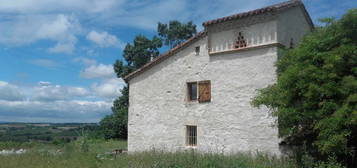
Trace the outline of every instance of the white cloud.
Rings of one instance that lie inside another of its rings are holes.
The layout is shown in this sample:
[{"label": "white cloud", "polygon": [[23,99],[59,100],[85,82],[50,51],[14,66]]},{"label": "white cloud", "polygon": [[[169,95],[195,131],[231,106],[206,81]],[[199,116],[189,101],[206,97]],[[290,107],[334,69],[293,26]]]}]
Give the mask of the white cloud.
[{"label": "white cloud", "polygon": [[[256,0],[252,1],[240,0],[198,0],[194,1],[190,0],[158,0],[154,1],[120,0],[44,0],[0,0],[0,13],[6,14],[2,20],[6,23],[13,18],[8,14],[13,14],[21,16],[28,15],[41,15],[66,14],[64,15],[72,14],[82,21],[83,19],[91,28],[96,27],[111,27],[115,28],[119,26],[126,26],[144,29],[155,30],[158,22],[166,22],[175,19],[183,21],[193,20],[202,30],[201,23],[204,21],[236,13],[254,9],[284,1],[285,0]],[[357,3],[353,0],[347,1],[343,1],[333,8],[320,0],[318,1],[304,0],[304,2],[314,18],[318,18],[333,15],[339,15],[350,6]],[[24,24],[28,28],[38,24]],[[37,23],[30,20],[28,23]]]},{"label": "white cloud", "polygon": [[72,60],[75,62],[79,62],[80,63],[88,66],[97,64],[96,60],[87,58],[85,57],[79,57]]},{"label": "white cloud", "polygon": [[207,20],[260,7],[282,1],[280,0],[257,0],[253,1],[233,0],[217,0],[213,1],[201,0],[194,1],[186,0],[159,0],[154,2],[150,1],[107,0],[103,0],[99,1],[95,0],[63,0],[59,1],[55,0],[13,0],[9,1],[5,0],[0,0],[0,4],[5,4],[0,6],[0,13],[6,13],[28,15],[48,15],[56,13],[59,14],[72,15],[76,16],[79,20],[83,20],[92,27],[111,27],[115,28],[119,26],[126,26],[144,29],[155,30],[158,22],[166,22],[175,19],[183,21],[187,21],[192,20],[200,26],[201,22]]},{"label": "white cloud", "polygon": [[22,86],[8,83],[4,81],[0,81],[0,120],[5,121],[41,122],[97,122],[104,116],[110,113],[111,109],[110,108],[112,104],[111,100],[104,97],[105,99],[100,98],[94,90],[91,91],[82,87],[68,86],[54,85],[47,81],[40,81],[36,86]]},{"label": "white cloud", "polygon": [[100,83],[96,83],[92,85],[92,89],[95,91],[98,96],[105,98],[113,99],[116,98],[121,95],[121,91],[124,86],[125,86],[125,82],[121,79],[117,78],[113,78],[104,80]]},{"label": "white cloud", "polygon": [[207,20],[232,14],[253,9],[277,2],[278,0],[257,0],[253,1],[233,0],[217,0],[213,1],[201,0],[194,1],[186,0],[160,0],[153,3],[152,1],[140,1],[126,2],[124,6],[117,6],[116,10],[105,12],[101,15],[93,19],[94,22],[99,22],[103,25],[110,26],[128,26],[142,29],[155,30],[158,22],[167,22],[170,20],[193,21],[201,28],[201,23]]},{"label": "white cloud", "polygon": [[68,43],[62,44],[64,43],[59,43],[57,44],[53,47],[52,47],[47,50],[51,53],[62,53],[69,54],[73,53],[73,52],[75,49],[75,47],[73,43]]},{"label": "white cloud", "polygon": [[58,63],[48,59],[33,59],[35,60],[31,60],[30,63],[35,65],[47,68],[55,68],[59,66],[59,64]]},{"label": "white cloud", "polygon": [[78,11],[83,12],[96,13],[106,11],[110,9],[123,2],[124,1],[118,0],[75,0],[76,1],[70,0],[15,0],[0,0],[0,12],[15,13],[29,14],[34,13],[40,13],[59,12]]},{"label": "white cloud", "polygon": [[50,82],[44,82],[40,81],[38,86],[35,87],[31,89],[33,89],[33,93],[31,97],[31,99],[35,100],[44,101],[68,100],[69,100],[77,98],[82,98],[90,95],[90,93],[87,89],[80,87],[65,86],[57,85],[53,85],[52,86]]},{"label": "white cloud", "polygon": [[64,53],[69,54],[73,52],[75,48],[75,45],[77,41],[75,34],[81,31],[81,27],[77,20],[72,16],[66,16],[61,14],[57,16],[56,20],[52,22],[46,23],[42,25],[39,29],[37,33],[38,38],[41,39],[50,39],[58,42],[57,43],[54,47],[53,47],[49,49],[49,52],[54,53]]},{"label": "white cloud", "polygon": [[69,16],[61,14],[58,14],[54,20],[44,23],[41,25],[36,33],[36,36],[41,39],[50,39],[62,41],[75,41],[76,39],[73,34],[74,32],[78,31],[80,31],[80,26],[78,22],[73,16]]},{"label": "white cloud", "polygon": [[47,14],[45,15],[17,15],[12,17],[6,21],[0,22],[0,32],[7,32],[0,34],[0,44],[7,45],[19,46],[32,43],[41,40],[50,40],[56,42],[57,44],[49,50],[50,52],[61,53],[71,53],[75,48],[75,44],[77,43],[77,39],[76,35],[81,33],[82,29],[77,19],[73,16],[66,15],[62,14],[52,15],[54,14]]},{"label": "white cloud", "polygon": [[82,71],[81,71],[80,75],[81,77],[90,79],[91,78],[106,78],[114,76],[114,72],[113,67],[112,65],[108,65],[100,64],[98,65],[92,65],[88,67]]},{"label": "white cloud", "polygon": [[125,44],[115,36],[108,32],[102,31],[88,31],[93,28],[99,30],[104,27],[107,28],[118,28],[118,26],[133,27],[143,29],[155,30],[158,22],[165,22],[175,19],[183,21],[193,20],[202,30],[201,24],[203,21],[255,8],[274,3],[281,0],[264,0],[248,1],[220,0],[209,2],[205,0],[190,1],[188,0],[160,0],[155,2],[149,1],[106,0],[96,1],[98,0],[59,0],[0,0],[0,14],[5,14],[0,16],[0,32],[7,32],[0,34],[0,44],[7,45],[19,45],[28,44],[40,40],[51,40],[57,43],[47,50],[52,53],[63,53],[70,54],[76,49],[76,45],[78,40],[78,36],[85,35],[82,33],[88,30],[87,38],[101,47],[116,47],[123,48]]},{"label": "white cloud", "polygon": [[70,95],[77,96],[86,96],[90,94],[88,90],[84,88],[80,87],[68,87],[67,90]]},{"label": "white cloud", "polygon": [[6,121],[39,122],[97,122],[104,116],[110,113],[111,102],[99,101],[79,101],[77,100],[61,101],[12,101],[0,100],[0,117],[2,121]]},{"label": "white cloud", "polygon": [[112,11],[104,14],[94,19],[97,22],[101,22],[106,25],[111,26],[126,26],[138,28],[143,29],[155,30],[158,22],[165,22],[169,20],[177,19],[182,20],[187,20],[192,13],[192,12],[200,8],[196,8],[193,10],[186,10],[195,2],[191,2],[186,0],[161,0],[154,3],[151,1],[140,1],[142,2],[135,1],[131,2],[127,2],[125,6],[117,7],[121,10],[116,11]]},{"label": "white cloud", "polygon": [[42,81],[38,82],[38,85],[43,86],[50,86],[51,84],[51,82],[45,81]]},{"label": "white cloud", "polygon": [[99,97],[107,99],[112,99],[116,98],[121,95],[121,91],[124,86],[126,85],[124,81],[120,78],[120,79],[116,77],[115,72],[114,74],[113,66],[111,65],[97,64],[99,65],[91,65],[83,70],[80,74],[81,77],[91,79],[95,78],[99,78],[101,80],[98,82],[94,82],[96,83],[92,84],[91,89],[95,94],[98,98]]},{"label": "white cloud", "polygon": [[99,33],[95,31],[92,31],[85,37],[89,40],[95,43],[101,47],[103,48],[108,47],[115,47],[124,48],[124,45],[126,45],[117,38],[117,37],[106,32],[103,32]]},{"label": "white cloud", "polygon": [[22,100],[24,99],[24,95],[23,94],[16,85],[10,84],[6,82],[2,81],[0,81],[0,100],[14,101],[18,100]]}]

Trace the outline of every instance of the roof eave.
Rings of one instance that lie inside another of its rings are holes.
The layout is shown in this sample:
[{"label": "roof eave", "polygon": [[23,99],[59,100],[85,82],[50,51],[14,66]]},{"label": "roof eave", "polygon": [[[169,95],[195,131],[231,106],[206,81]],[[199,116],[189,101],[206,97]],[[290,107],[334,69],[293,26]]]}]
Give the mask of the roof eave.
[{"label": "roof eave", "polygon": [[194,42],[207,35],[206,31],[204,31],[197,33],[197,34],[181,44],[163,54],[157,57],[151,61],[147,63],[140,68],[132,72],[124,77],[124,81],[128,83],[130,80],[139,75],[145,71],[149,69],[155,65],[165,60],[169,57],[175,54],[181,50],[185,48],[190,44]]}]

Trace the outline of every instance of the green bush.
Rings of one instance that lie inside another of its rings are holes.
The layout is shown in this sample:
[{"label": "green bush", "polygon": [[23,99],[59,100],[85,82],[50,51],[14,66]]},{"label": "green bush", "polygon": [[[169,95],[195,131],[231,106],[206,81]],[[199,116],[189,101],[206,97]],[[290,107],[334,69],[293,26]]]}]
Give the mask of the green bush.
[{"label": "green bush", "polygon": [[11,149],[17,149],[28,148],[32,148],[39,144],[35,142],[18,142],[10,141],[6,141],[4,142],[0,142],[0,150]]},{"label": "green bush", "polygon": [[332,157],[330,157],[329,160],[324,162],[325,161],[321,161],[317,163],[316,163],[314,168],[345,168],[345,167],[341,165],[341,164],[336,161],[336,158]]},{"label": "green bush", "polygon": [[252,103],[256,106],[264,105],[268,107],[272,110],[272,114],[278,118],[279,136],[283,138],[289,145],[304,146],[308,153],[316,159],[324,161],[330,156],[336,156],[339,162],[352,168],[356,166],[357,132],[357,9],[352,9],[343,16],[340,20],[328,19],[324,19],[326,26],[320,27],[304,38],[302,42],[294,49],[287,51],[284,55],[279,57],[277,64],[277,68],[278,76],[277,83],[261,90]]}]

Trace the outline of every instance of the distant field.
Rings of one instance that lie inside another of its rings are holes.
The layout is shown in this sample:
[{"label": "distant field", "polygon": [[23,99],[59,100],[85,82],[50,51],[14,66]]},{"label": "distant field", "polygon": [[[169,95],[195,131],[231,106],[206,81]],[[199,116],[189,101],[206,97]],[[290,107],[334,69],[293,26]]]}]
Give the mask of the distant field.
[{"label": "distant field", "polygon": [[50,124],[32,124],[32,126],[41,127],[48,127],[52,125]]},{"label": "distant field", "polygon": [[38,123],[0,123],[0,142],[4,141],[27,142],[32,141],[50,142],[57,141],[64,141],[68,142],[76,139],[79,135],[83,133],[83,129],[87,134],[94,134],[98,128],[98,124],[78,124],[74,123],[64,124],[60,124]]},{"label": "distant field", "polygon": [[66,130],[75,129],[79,127],[72,127],[74,126],[70,127],[72,126],[68,126],[66,127],[58,127],[56,128]]},{"label": "distant field", "polygon": [[0,124],[0,127],[5,128],[21,128],[26,127],[26,124]]}]

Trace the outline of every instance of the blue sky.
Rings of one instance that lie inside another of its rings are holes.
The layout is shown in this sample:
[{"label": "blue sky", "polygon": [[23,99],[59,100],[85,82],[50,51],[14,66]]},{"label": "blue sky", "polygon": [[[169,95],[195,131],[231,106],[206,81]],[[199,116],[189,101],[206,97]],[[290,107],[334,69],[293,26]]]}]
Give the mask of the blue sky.
[{"label": "blue sky", "polygon": [[[131,42],[135,35],[142,34],[151,37],[156,34],[156,28],[157,22],[165,22],[175,19],[186,22],[191,20],[198,26],[198,30],[202,30],[201,22],[211,19],[262,7],[283,1],[285,0],[256,0],[252,1],[238,0],[152,0],[144,1],[132,0],[0,0],[0,121],[35,122],[98,122],[104,115],[109,114],[113,99],[120,95],[120,90],[124,85],[123,81],[115,77],[112,66],[116,59],[122,59],[122,50],[126,43]],[[315,24],[319,24],[316,19],[326,17],[339,17],[349,9],[357,7],[357,0],[304,0],[305,5]]]}]

